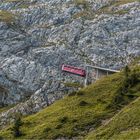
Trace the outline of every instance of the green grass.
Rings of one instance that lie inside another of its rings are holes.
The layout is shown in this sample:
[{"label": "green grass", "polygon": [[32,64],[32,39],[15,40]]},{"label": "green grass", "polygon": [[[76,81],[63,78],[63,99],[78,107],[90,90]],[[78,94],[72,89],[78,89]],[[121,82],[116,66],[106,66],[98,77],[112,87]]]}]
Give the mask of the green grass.
[{"label": "green grass", "polygon": [[[122,140],[135,139],[139,139],[140,137],[140,108],[139,110],[140,104],[140,98],[139,98],[133,102],[129,105],[121,110],[121,112],[120,112],[112,118],[112,119],[107,125],[100,127],[97,131],[93,132],[88,135],[87,139],[105,139],[103,140],[110,139],[118,139]],[[139,87],[139,95],[140,93],[140,85]]]},{"label": "green grass", "polygon": [[64,82],[66,83],[62,83],[67,87],[70,87],[79,88],[83,87],[83,85],[79,83],[69,82]]},{"label": "green grass", "polygon": [[[88,136],[86,136],[86,138],[87,140],[96,139],[105,139],[103,140],[112,139],[118,139],[122,140],[135,139],[139,139],[140,137],[140,109],[139,111],[140,101],[140,66],[136,67],[138,76],[137,74],[138,81],[136,85],[130,88],[128,88],[128,93],[132,93],[130,94],[139,97],[137,98],[127,106],[123,108],[122,109],[119,113],[117,113],[114,117],[109,120],[108,121],[105,125],[103,125],[96,130],[97,131],[90,132]],[[134,69],[133,72],[135,71]]]},{"label": "green grass", "polygon": [[[139,89],[140,83],[137,83],[129,87],[129,94],[135,94],[135,97],[133,98],[127,95],[121,96],[120,102],[115,102],[117,101],[113,100],[120,96],[120,90],[122,86],[125,79],[124,72],[121,72],[104,78],[98,81],[94,84],[87,87],[62,99],[56,102],[52,105],[34,115],[27,116],[22,119],[23,123],[21,130],[23,134],[19,139],[45,139],[68,138],[76,137],[80,138],[83,137],[92,129],[97,129],[102,126],[102,122],[109,119],[115,115],[118,111],[135,99],[139,96]],[[10,139],[14,138],[11,132],[12,125],[5,128],[7,129],[0,130],[0,136],[6,139]],[[134,68],[140,76],[140,67]],[[133,70],[129,76],[133,74]],[[125,105],[124,103],[125,100]]]}]

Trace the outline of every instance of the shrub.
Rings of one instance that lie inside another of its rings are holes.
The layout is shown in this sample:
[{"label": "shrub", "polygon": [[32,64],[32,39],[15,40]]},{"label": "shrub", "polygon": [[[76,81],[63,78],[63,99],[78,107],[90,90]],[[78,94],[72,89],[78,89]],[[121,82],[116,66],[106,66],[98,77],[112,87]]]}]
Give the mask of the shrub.
[{"label": "shrub", "polygon": [[23,124],[21,120],[21,117],[17,117],[15,120],[14,125],[12,129],[12,135],[13,133],[14,137],[18,137],[22,136],[22,132],[21,132],[20,128],[22,125]]},{"label": "shrub", "polygon": [[3,140],[3,137],[0,136],[0,140]]},{"label": "shrub", "polygon": [[61,129],[62,128],[62,124],[58,124],[55,128],[57,129]]},{"label": "shrub", "polygon": [[48,128],[48,127],[44,129],[44,132],[48,132],[51,131],[51,128]]},{"label": "shrub", "polygon": [[67,95],[69,96],[75,96],[76,94],[76,92],[72,92]]},{"label": "shrub", "polygon": [[124,70],[124,74],[126,78],[127,77],[129,76],[130,70],[128,66],[126,66]]},{"label": "shrub", "polygon": [[72,122],[75,123],[79,120],[76,119],[73,119]]},{"label": "shrub", "polygon": [[133,95],[133,91],[130,89],[134,86],[137,85],[140,81],[139,69],[135,68],[137,69],[134,68],[132,71],[128,66],[126,66],[123,73],[124,73],[124,78],[123,78],[119,88],[118,89],[116,93],[116,95],[113,100],[111,104],[107,107],[111,108],[114,107],[112,108],[116,107],[114,108],[119,108],[124,105],[131,101],[131,100],[135,99],[135,97],[137,96]]},{"label": "shrub", "polygon": [[61,134],[56,134],[54,137],[54,139],[62,139],[60,138],[64,136]]},{"label": "shrub", "polygon": [[77,95],[80,96],[84,95],[84,92],[83,91],[79,91],[78,90]]},{"label": "shrub", "polygon": [[66,123],[68,121],[68,117],[65,116],[61,118],[60,121],[62,123]]},{"label": "shrub", "polygon": [[78,104],[81,106],[85,106],[89,104],[85,101],[82,101]]},{"label": "shrub", "polygon": [[138,74],[136,69],[135,69],[132,71],[130,70],[128,66],[126,66],[124,70],[124,74],[125,76],[121,87],[120,90],[121,93],[124,94],[129,91],[129,89],[139,82],[139,72]]}]

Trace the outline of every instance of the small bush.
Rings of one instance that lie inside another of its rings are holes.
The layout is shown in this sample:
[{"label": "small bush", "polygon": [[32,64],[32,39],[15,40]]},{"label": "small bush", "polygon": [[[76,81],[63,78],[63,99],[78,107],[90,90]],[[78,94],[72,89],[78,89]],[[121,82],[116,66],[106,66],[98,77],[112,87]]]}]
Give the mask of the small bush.
[{"label": "small bush", "polygon": [[60,121],[62,123],[66,123],[68,121],[68,117],[65,117],[65,116],[61,118]]},{"label": "small bush", "polygon": [[15,119],[14,125],[12,129],[12,133],[14,137],[18,137],[22,136],[22,132],[21,132],[20,128],[22,125],[23,124],[21,120],[21,117],[19,117]]},{"label": "small bush", "polygon": [[102,99],[97,99],[97,102],[99,102],[103,104],[104,104],[108,103]]},{"label": "small bush", "polygon": [[89,104],[85,101],[82,101],[78,104],[81,106],[85,106]]},{"label": "small bush", "polygon": [[139,68],[138,70],[136,69],[131,70],[127,65],[124,70],[124,78],[123,78],[119,88],[118,89],[116,93],[116,95],[113,100],[112,103],[106,108],[110,107],[108,108],[118,108],[118,109],[122,106],[126,104],[132,100],[136,98],[136,97],[137,96],[133,95],[133,91],[130,89],[134,87],[133,86],[137,85],[140,81]]},{"label": "small bush", "polygon": [[58,139],[64,136],[61,134],[56,134],[54,137],[54,139]]},{"label": "small bush", "polygon": [[72,122],[75,123],[79,120],[76,119],[73,119]]},{"label": "small bush", "polygon": [[124,70],[124,74],[126,78],[127,77],[129,76],[130,70],[128,66],[126,66]]},{"label": "small bush", "polygon": [[0,140],[3,140],[3,137],[0,136]]},{"label": "small bush", "polygon": [[55,128],[57,129],[61,129],[62,128],[62,124],[58,124]]},{"label": "small bush", "polygon": [[46,133],[52,130],[50,129],[52,128],[48,128],[48,127],[44,129],[44,133],[45,131]]},{"label": "small bush", "polygon": [[76,94],[76,92],[72,92],[67,95],[69,96],[75,96]]},{"label": "small bush", "polygon": [[139,82],[139,76],[140,78],[139,74],[135,68],[133,71],[130,70],[128,66],[126,66],[124,70],[124,75],[125,75],[122,85],[120,89],[120,92],[123,94],[127,93],[131,87],[132,87]]},{"label": "small bush", "polygon": [[85,94],[84,93],[83,91],[82,91],[78,91],[76,95],[80,96]]}]

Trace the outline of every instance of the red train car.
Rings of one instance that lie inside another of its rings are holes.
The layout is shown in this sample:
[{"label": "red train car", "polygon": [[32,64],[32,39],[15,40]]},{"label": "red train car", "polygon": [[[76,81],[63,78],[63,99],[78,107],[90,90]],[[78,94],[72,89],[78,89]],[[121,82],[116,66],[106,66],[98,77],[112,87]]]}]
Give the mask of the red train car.
[{"label": "red train car", "polygon": [[86,76],[86,71],[80,68],[75,67],[67,65],[62,65],[62,71],[70,73],[84,77]]}]

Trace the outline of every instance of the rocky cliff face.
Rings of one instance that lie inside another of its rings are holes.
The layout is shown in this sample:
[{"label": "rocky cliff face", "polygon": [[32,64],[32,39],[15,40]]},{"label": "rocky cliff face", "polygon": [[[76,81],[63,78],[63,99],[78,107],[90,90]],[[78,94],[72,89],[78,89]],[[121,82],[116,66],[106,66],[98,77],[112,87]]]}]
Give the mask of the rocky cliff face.
[{"label": "rocky cliff face", "polygon": [[[85,62],[115,69],[119,69],[129,62],[136,56],[140,55],[140,4],[139,0],[63,0],[0,0],[0,77],[0,106],[16,104],[19,102],[26,102],[13,108],[11,112],[15,111],[19,111],[23,114],[28,114],[37,111],[45,106],[49,105],[57,99],[62,97],[64,93],[72,92],[76,88],[69,88],[63,83],[70,82],[78,82],[83,83],[83,78],[81,78],[67,74],[61,72],[61,65],[64,63],[80,67],[84,67]],[[1,114],[0,118],[6,114],[10,112],[5,112],[5,114]],[[33,105],[30,107],[30,103]],[[24,109],[21,108],[22,105]]]}]

